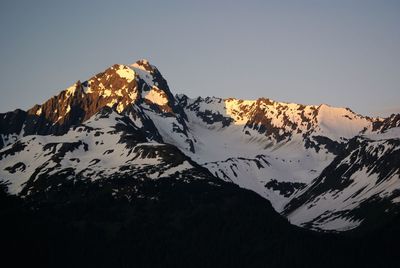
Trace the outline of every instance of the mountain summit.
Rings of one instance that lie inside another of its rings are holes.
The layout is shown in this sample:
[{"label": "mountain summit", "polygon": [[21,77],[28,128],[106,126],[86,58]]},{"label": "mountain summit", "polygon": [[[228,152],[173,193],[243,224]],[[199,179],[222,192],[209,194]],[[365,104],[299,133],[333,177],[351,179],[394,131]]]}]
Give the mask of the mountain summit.
[{"label": "mountain summit", "polygon": [[252,191],[271,202],[275,210],[288,218],[294,224],[311,229],[329,231],[342,231],[375,224],[379,221],[379,217],[394,215],[399,211],[400,193],[400,115],[382,119],[359,115],[347,108],[336,108],[324,104],[319,106],[280,102],[265,98],[255,100],[225,99],[210,97],[191,99],[184,95],[173,96],[166,81],[156,67],[143,59],[129,65],[116,64],[83,82],[79,81],[42,104],[34,106],[27,111],[18,110],[0,115],[0,180],[10,194],[26,197],[30,197],[72,184],[101,182],[110,185],[114,197],[126,192],[135,195],[134,188],[125,188],[118,184],[118,178],[129,176],[134,181],[158,180],[171,177],[188,183],[206,178],[211,183],[224,181]]},{"label": "mountain summit", "polygon": [[[22,127],[15,132],[21,132],[25,135],[40,134],[40,135],[53,134],[58,135],[65,134],[71,126],[84,122],[106,107],[114,108],[119,114],[134,104],[146,103],[163,113],[171,113],[178,112],[173,95],[170,91],[167,83],[159,71],[146,60],[140,60],[130,66],[116,64],[97,74],[84,82],[78,81],[68,88],[62,91],[58,95],[53,97],[42,104],[34,106],[26,112],[16,112],[19,114],[6,122],[15,121],[11,124],[15,127],[17,125]],[[4,132],[8,132],[5,128]]]}]

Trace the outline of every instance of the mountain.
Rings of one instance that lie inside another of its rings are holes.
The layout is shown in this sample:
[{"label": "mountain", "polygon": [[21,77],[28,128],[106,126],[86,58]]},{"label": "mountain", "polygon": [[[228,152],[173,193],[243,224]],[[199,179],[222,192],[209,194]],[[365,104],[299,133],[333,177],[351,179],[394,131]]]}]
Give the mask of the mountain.
[{"label": "mountain", "polygon": [[[310,229],[322,231],[340,231],[377,225],[382,217],[397,217],[400,183],[400,160],[399,156],[400,132],[400,115],[393,115],[387,118],[374,118],[357,114],[348,108],[338,108],[327,105],[308,105],[280,102],[265,98],[255,100],[225,99],[210,97],[193,99],[181,94],[173,95],[159,70],[146,60],[140,60],[130,65],[116,64],[83,82],[79,81],[42,104],[34,106],[27,111],[17,110],[0,115],[0,181],[7,193],[25,198],[54,189],[66,187],[71,183],[106,183],[126,176],[139,181],[166,179],[171,177],[185,181],[201,180],[205,178],[232,183],[256,193],[270,202],[275,210],[288,218],[291,223]],[[115,196],[122,190],[115,187]]]},{"label": "mountain", "polygon": [[[315,179],[285,206],[284,212],[295,224],[316,229],[320,228],[327,229],[327,225],[336,224],[332,227],[354,228],[361,223],[368,224],[374,224],[399,212],[400,191],[398,187],[400,155],[400,141],[397,136],[384,138],[377,136],[370,136],[356,137],[350,140],[343,152],[336,157],[322,172],[319,176]],[[344,220],[352,222],[354,226],[346,224]],[[321,207],[325,211],[321,214]],[[308,214],[305,219],[304,214]],[[309,221],[310,217],[314,220]]]}]

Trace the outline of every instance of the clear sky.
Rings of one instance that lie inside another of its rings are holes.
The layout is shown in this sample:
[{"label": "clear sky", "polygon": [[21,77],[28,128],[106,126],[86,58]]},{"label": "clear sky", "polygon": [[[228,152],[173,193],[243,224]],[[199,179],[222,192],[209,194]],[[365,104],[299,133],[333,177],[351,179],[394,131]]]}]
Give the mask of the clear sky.
[{"label": "clear sky", "polygon": [[368,0],[258,1],[172,1],[110,1],[37,1],[0,0],[0,113],[18,108],[26,109],[49,98],[78,80],[84,80],[116,63],[129,64],[141,58],[145,58],[158,67],[168,82],[173,93],[184,93],[192,97],[205,96],[234,97],[248,99],[266,97],[280,101],[314,104],[326,103],[331,105],[349,107],[357,112],[368,115],[387,115],[393,112],[400,112],[400,1]]}]

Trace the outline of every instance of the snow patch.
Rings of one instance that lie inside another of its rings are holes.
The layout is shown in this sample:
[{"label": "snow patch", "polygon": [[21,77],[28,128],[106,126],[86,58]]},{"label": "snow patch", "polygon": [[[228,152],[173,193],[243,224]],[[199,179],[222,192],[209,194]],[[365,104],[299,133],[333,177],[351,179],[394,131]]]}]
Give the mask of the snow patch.
[{"label": "snow patch", "polygon": [[164,106],[164,105],[168,104],[168,100],[164,92],[159,89],[155,86],[153,86],[153,88],[146,94],[145,99],[149,100],[151,102],[160,106]]},{"label": "snow patch", "polygon": [[41,107],[36,111],[36,115],[39,116],[42,114],[42,107]]},{"label": "snow patch", "polygon": [[118,70],[116,72],[120,77],[126,79],[128,83],[132,82],[135,78],[136,74],[134,70],[130,68],[123,65],[120,65]]}]

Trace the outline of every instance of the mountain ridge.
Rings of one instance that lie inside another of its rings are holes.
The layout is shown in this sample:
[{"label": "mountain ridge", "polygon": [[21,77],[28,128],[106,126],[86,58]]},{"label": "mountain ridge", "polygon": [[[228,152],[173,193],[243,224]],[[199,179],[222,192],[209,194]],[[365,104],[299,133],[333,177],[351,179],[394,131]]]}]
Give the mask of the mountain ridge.
[{"label": "mountain ridge", "polygon": [[[116,64],[83,82],[79,81],[41,105],[36,105],[26,111],[18,110],[0,115],[0,180],[8,186],[12,193],[27,195],[41,184],[53,187],[49,181],[55,176],[63,176],[65,180],[81,178],[95,180],[115,175],[129,174],[138,179],[154,179],[173,174],[186,180],[188,175],[200,177],[209,172],[207,176],[233,183],[257,193],[271,202],[275,210],[287,216],[295,224],[312,229],[337,231],[357,228],[367,216],[359,213],[355,216],[345,209],[345,201],[337,204],[336,210],[331,210],[322,202],[317,202],[322,195],[314,196],[321,174],[332,168],[332,163],[341,163],[338,159],[345,154],[355,154],[347,146],[361,137],[364,141],[364,151],[390,143],[394,146],[380,149],[379,154],[387,155],[392,161],[383,161],[379,168],[372,169],[370,173],[362,175],[373,189],[362,199],[352,198],[356,208],[372,200],[370,195],[382,194],[375,203],[387,202],[385,207],[378,210],[396,210],[399,166],[396,155],[400,147],[396,142],[400,136],[400,115],[392,115],[384,119],[358,115],[348,108],[339,108],[326,105],[308,105],[280,102],[265,98],[254,100],[243,100],[232,98],[200,97],[192,99],[182,94],[173,95],[158,69],[144,59],[130,65]],[[387,169],[392,170],[390,179],[377,183],[375,177],[385,173]],[[352,176],[364,165],[357,165],[347,179],[347,186],[356,181]],[[293,208],[304,210],[299,220],[294,216]],[[366,162],[370,157],[361,157],[353,160]],[[347,195],[345,186],[337,195]],[[331,179],[333,184],[340,183],[340,179]],[[314,201],[301,196],[311,196],[315,197]],[[311,201],[314,209],[307,209]],[[325,193],[325,198],[336,199]],[[387,193],[384,189],[393,189]]]}]

